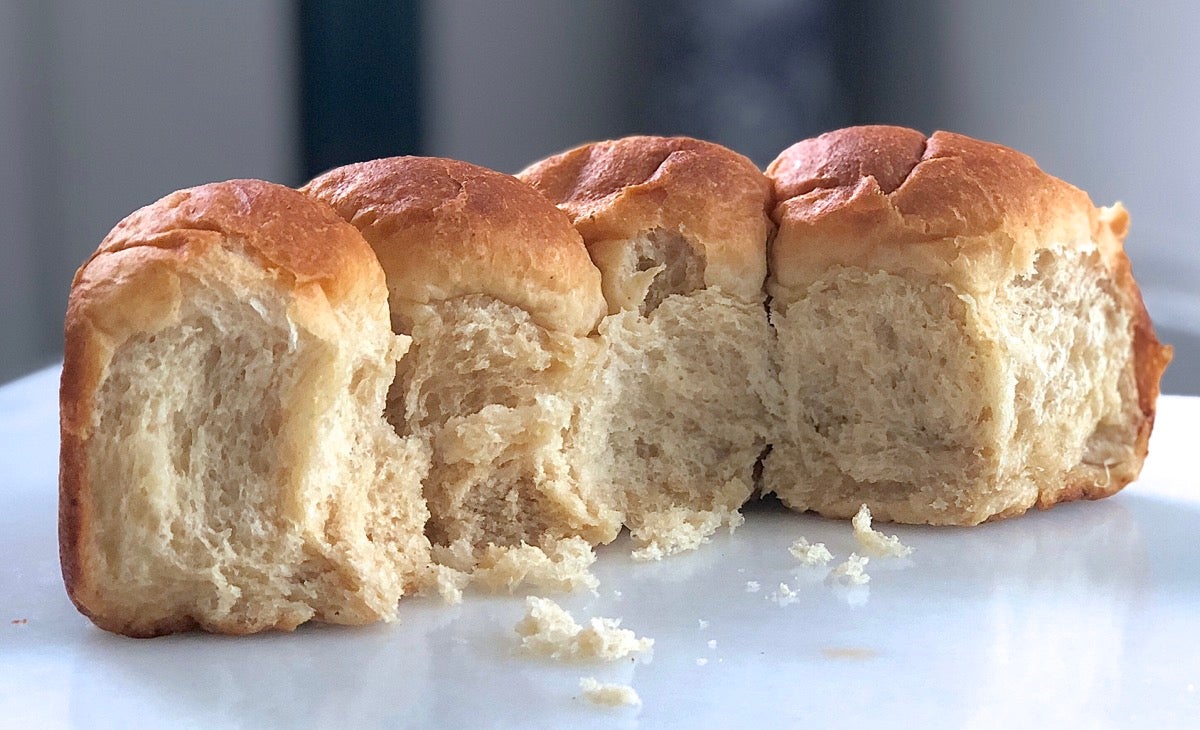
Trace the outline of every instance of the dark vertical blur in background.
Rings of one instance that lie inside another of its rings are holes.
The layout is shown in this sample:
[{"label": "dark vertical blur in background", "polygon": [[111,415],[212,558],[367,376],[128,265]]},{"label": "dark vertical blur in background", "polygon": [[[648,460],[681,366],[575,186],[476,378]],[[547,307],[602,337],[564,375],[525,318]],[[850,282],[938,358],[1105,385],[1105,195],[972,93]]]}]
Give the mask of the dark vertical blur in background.
[{"label": "dark vertical blur in background", "polygon": [[448,155],[512,173],[542,156],[591,140],[633,133],[688,134],[724,143],[764,165],[791,142],[842,125],[871,122],[949,129],[1008,144],[1031,154],[1048,170],[1088,190],[1099,204],[1123,199],[1135,216],[1129,250],[1159,330],[1179,351],[1166,380],[1166,391],[1200,393],[1200,257],[1197,245],[1200,149],[1195,129],[1200,110],[1195,32],[1200,29],[1200,4],[1166,1],[1148,7],[1116,2],[808,0],[490,0],[280,0],[141,3],[116,0],[0,1],[0,383],[60,357],[62,319],[71,275],[117,219],[176,188],[232,177],[261,177],[292,185],[345,162],[399,154]]},{"label": "dark vertical blur in background", "polygon": [[363,0],[351,3],[327,0],[299,0],[297,22],[300,88],[300,154],[303,177],[310,178],[340,164],[421,149],[421,118],[422,84],[420,56],[421,15],[418,3]]},{"label": "dark vertical blur in background", "polygon": [[852,3],[826,2],[757,2],[672,0],[648,4],[637,45],[645,75],[633,116],[635,126],[664,133],[683,134],[718,141],[739,151],[765,166],[777,153],[800,137],[851,123],[854,89],[838,65],[840,52],[851,38],[852,20],[845,9]]}]

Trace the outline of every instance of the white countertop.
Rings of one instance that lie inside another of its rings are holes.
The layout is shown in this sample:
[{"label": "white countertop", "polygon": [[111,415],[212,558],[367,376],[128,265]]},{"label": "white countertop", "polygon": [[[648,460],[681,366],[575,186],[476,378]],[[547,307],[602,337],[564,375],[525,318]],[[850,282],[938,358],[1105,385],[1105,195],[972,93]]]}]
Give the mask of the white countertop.
[{"label": "white countertop", "polygon": [[[699,552],[652,564],[632,563],[624,540],[599,551],[599,594],[555,597],[580,619],[593,616],[623,617],[625,626],[656,640],[652,658],[604,665],[550,663],[515,655],[513,626],[523,613],[523,598],[470,595],[456,608],[423,598],[403,600],[399,623],[358,629],[308,626],[294,633],[235,638],[194,634],[149,640],[122,639],[95,628],[70,605],[60,581],[56,543],[57,369],[47,369],[0,390],[0,727],[614,727],[1045,727],[1138,728],[1200,726],[1200,479],[1192,462],[1200,431],[1200,398],[1164,397],[1143,478],[1117,496],[967,529],[883,526],[917,550],[910,558],[871,561],[869,585],[848,589],[823,582],[827,569],[801,567],[786,549],[797,536],[825,542],[840,559],[856,548],[848,524],[759,508],[733,536],[721,535]],[[584,676],[632,684],[644,703],[641,708],[599,709],[581,700],[577,682]],[[781,581],[800,592],[789,606],[768,599]]]}]

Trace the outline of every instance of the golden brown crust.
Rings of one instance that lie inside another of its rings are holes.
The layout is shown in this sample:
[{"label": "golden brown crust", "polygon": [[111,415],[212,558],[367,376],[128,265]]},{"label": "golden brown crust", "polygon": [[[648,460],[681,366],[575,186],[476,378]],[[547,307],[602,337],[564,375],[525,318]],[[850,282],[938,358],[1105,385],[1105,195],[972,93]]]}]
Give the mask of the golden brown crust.
[{"label": "golden brown crust", "polygon": [[936,132],[926,140],[921,133],[900,127],[868,126],[838,130],[793,145],[772,162],[767,171],[775,189],[774,217],[780,228],[771,250],[771,293],[788,299],[788,290],[804,286],[830,266],[845,265],[923,271],[945,278],[954,264],[964,258],[979,262],[975,267],[955,267],[964,278],[956,283],[965,291],[985,291],[994,285],[995,277],[1030,270],[1038,250],[1051,246],[1079,247],[1097,245],[1108,268],[1115,268],[1121,243],[1102,233],[1101,213],[1082,191],[1041,171],[1030,157],[1003,146],[947,132]]},{"label": "golden brown crust", "polygon": [[[75,275],[65,320],[63,369],[60,384],[59,544],[61,569],[68,595],[80,611],[103,629],[133,636],[154,636],[200,627],[191,616],[135,617],[108,615],[99,579],[89,560],[90,533],[95,527],[88,470],[88,452],[94,424],[95,397],[115,349],[133,334],[155,331],[176,319],[180,297],[179,273],[201,265],[198,259],[215,246],[234,248],[281,278],[297,295],[316,294],[335,301],[349,297],[375,297],[382,292],[382,274],[370,248],[354,228],[340,219],[331,209],[289,188],[254,180],[236,180],[179,191],[133,213],[117,225]],[[227,634],[289,626],[257,627],[230,625],[207,627]]]},{"label": "golden brown crust", "polygon": [[155,621],[134,625],[127,616],[109,616],[98,575],[91,563],[88,547],[95,524],[91,483],[88,470],[88,451],[92,434],[95,397],[115,348],[136,331],[170,319],[178,301],[178,287],[174,292],[176,301],[171,301],[171,286],[162,280],[167,268],[179,257],[177,251],[150,246],[125,249],[96,255],[76,273],[65,320],[64,361],[60,384],[59,539],[61,568],[68,596],[80,611],[103,629],[133,636],[152,636],[173,630]]},{"label": "golden brown crust", "polygon": [[588,144],[537,162],[518,174],[568,213],[590,249],[601,242],[634,238],[656,229],[680,232],[705,260],[705,283],[749,301],[761,297],[766,271],[765,246],[772,229],[768,213],[771,200],[770,183],[749,159],[717,144],[684,137],[635,136]]},{"label": "golden brown crust", "polygon": [[331,206],[358,229],[374,248],[387,276],[393,312],[409,318],[429,303],[466,295],[484,294],[527,311],[542,326],[581,335],[590,334],[605,312],[599,274],[567,218],[534,190],[513,177],[468,163],[438,158],[396,157],[344,166],[319,176],[301,190]]},{"label": "golden brown crust", "polygon": [[1149,440],[1154,425],[1161,378],[1173,355],[1173,348],[1160,342],[1154,330],[1140,290],[1133,276],[1131,264],[1124,250],[1124,241],[1129,227],[1129,217],[1121,204],[1099,210],[1095,234],[1102,248],[1108,248],[1112,278],[1123,308],[1131,314],[1133,375],[1138,397],[1133,443],[1133,459],[1122,464],[1115,470],[1100,466],[1092,466],[1087,474],[1073,473],[1060,490],[1039,493],[1037,506],[1046,510],[1055,504],[1085,499],[1094,500],[1113,495],[1138,478],[1148,452]]},{"label": "golden brown crust", "polygon": [[[336,302],[352,290],[362,288],[362,279],[370,280],[376,268],[373,254],[363,244],[360,236],[331,210],[290,188],[268,182],[247,179],[213,183],[175,192],[125,218],[105,238],[92,258],[136,246],[180,249],[199,240],[193,233],[206,231],[246,243],[245,253],[257,258],[264,267],[294,279],[297,287],[310,283],[319,284],[331,302]],[[320,240],[323,245],[307,245]]]},{"label": "golden brown crust", "polygon": [[1161,377],[1173,356],[1173,348],[1160,342],[1154,330],[1140,291],[1133,278],[1128,260],[1122,252],[1123,264],[1118,282],[1134,312],[1133,326],[1134,374],[1138,392],[1138,406],[1142,416],[1135,444],[1137,459],[1136,468],[1128,481],[1135,479],[1148,452],[1149,440],[1155,419],[1157,398],[1160,392]]}]

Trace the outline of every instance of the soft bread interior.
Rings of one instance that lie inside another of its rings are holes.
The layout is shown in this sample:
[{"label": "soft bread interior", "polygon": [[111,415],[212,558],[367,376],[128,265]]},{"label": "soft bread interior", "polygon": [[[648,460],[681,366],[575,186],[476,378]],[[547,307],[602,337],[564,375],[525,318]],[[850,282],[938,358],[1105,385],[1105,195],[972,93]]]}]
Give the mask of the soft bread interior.
[{"label": "soft bread interior", "polygon": [[386,315],[330,311],[337,340],[324,339],[295,317],[294,301],[282,283],[241,255],[216,248],[179,276],[182,293],[177,321],[156,332],[134,336],[116,348],[95,398],[94,434],[88,453],[88,473],[94,496],[94,581],[105,586],[106,615],[131,617],[130,633],[152,632],[183,617],[206,629],[238,633],[295,626],[311,618],[338,623],[364,623],[392,616],[404,584],[429,557],[421,530],[426,515],[418,487],[429,457],[415,440],[400,440],[381,417],[381,407],[401,346],[387,329]]},{"label": "soft bread interior", "polygon": [[613,239],[595,242],[589,245],[589,251],[602,274],[602,287],[611,314],[627,310],[633,310],[645,315],[657,308],[671,294],[689,294],[704,287],[705,257],[679,232],[656,228],[632,239]]},{"label": "soft bread interior", "polygon": [[[1128,482],[1139,470],[1142,456],[1136,452],[1136,429],[1140,419],[1133,358],[1132,325],[1128,308],[1122,305],[1115,284],[1096,251],[1050,249],[1039,253],[1034,271],[1008,282],[998,307],[1007,313],[1005,332],[1015,380],[1014,444],[1018,449],[1004,471],[1018,471],[1033,483],[1039,503],[1054,504],[1061,492],[1080,489],[1103,491],[1117,474]],[[1024,494],[1018,504],[1024,505],[1029,496]]]},{"label": "soft bread interior", "polygon": [[966,525],[1030,507],[1042,491],[1062,489],[1063,475],[1082,462],[1101,459],[1112,466],[1134,460],[1132,435],[1121,432],[1138,403],[1131,362],[1130,324],[1096,251],[1058,248],[1042,251],[1032,270],[1007,281],[992,296],[963,295],[950,286],[923,277],[836,267],[797,296],[774,299],[772,319],[778,333],[781,379],[786,395],[786,425],[765,464],[764,483],[790,506],[845,518],[866,501],[879,519]]},{"label": "soft bread interior", "polygon": [[771,356],[772,336],[762,302],[742,302],[714,288],[704,288],[704,257],[678,233],[653,229],[642,237],[604,245],[597,259],[608,292],[622,292],[609,308],[621,310],[604,320],[599,332],[608,350],[605,387],[610,403],[609,435],[614,481],[624,494],[627,524],[644,557],[655,557],[695,547],[721,525],[741,522],[737,511],[754,489],[754,468],[771,432],[779,397]]},{"label": "soft bread interior", "polygon": [[600,349],[594,340],[551,331],[533,322],[524,310],[479,294],[434,303],[412,327],[413,349],[401,363],[389,398],[388,417],[400,432],[430,439],[434,458],[424,491],[432,513],[427,532],[433,543],[445,546],[462,540],[480,550],[488,545],[542,544],[547,539],[580,536],[593,543],[612,541],[620,528],[620,514],[606,482],[605,445],[594,393]]}]

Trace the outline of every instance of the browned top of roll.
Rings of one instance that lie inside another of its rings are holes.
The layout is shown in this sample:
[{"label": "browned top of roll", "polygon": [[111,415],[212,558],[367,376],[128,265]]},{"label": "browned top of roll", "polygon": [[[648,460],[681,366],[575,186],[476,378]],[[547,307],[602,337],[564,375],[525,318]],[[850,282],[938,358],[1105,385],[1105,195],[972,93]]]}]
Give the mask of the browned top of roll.
[{"label": "browned top of roll", "polygon": [[104,266],[108,256],[117,252],[143,246],[174,252],[183,259],[204,241],[226,238],[265,267],[295,280],[297,285],[312,283],[320,285],[334,302],[360,286],[363,278],[370,279],[378,267],[373,254],[356,231],[339,218],[331,209],[290,188],[273,183],[247,179],[212,183],[175,192],[127,216],[107,235],[89,261],[76,276],[77,283],[86,270]]},{"label": "browned top of roll", "polygon": [[566,216],[532,188],[509,175],[459,161],[419,157],[395,157],[348,165],[331,171],[311,181],[302,190],[331,206],[345,219],[359,229],[376,252],[387,276],[393,312],[407,318],[434,301],[481,293],[525,310],[542,326],[581,335],[591,332],[606,310],[600,287],[600,275]]},{"label": "browned top of roll", "polygon": [[980,283],[990,271],[1031,268],[1037,251],[1048,246],[1097,246],[1108,268],[1116,269],[1126,223],[1124,209],[1097,209],[1084,192],[1042,171],[1030,157],[1004,146],[942,131],[927,137],[916,130],[888,126],[865,126],[842,129],[799,142],[786,150],[767,168],[776,194],[773,215],[780,228],[771,255],[773,286],[799,286],[830,265],[861,265],[939,269],[964,256],[980,261]]},{"label": "browned top of roll", "polygon": [[678,231],[705,260],[705,284],[748,299],[760,296],[766,272],[765,247],[772,226],[769,219],[770,183],[749,159],[717,144],[684,137],[633,136],[615,140],[588,144],[537,162],[518,174],[570,215],[589,247],[600,241],[632,238],[657,228]]}]

